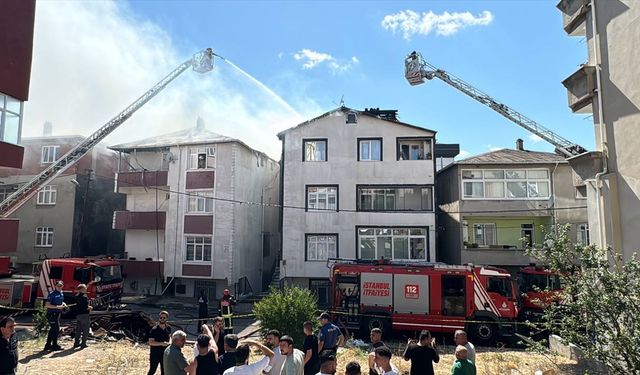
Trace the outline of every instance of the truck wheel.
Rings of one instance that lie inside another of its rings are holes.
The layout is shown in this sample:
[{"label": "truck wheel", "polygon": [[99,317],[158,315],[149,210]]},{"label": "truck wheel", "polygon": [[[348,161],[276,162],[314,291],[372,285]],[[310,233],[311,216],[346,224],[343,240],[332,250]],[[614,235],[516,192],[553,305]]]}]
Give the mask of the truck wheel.
[{"label": "truck wheel", "polygon": [[498,328],[496,322],[488,320],[483,320],[478,323],[473,324],[471,328],[471,336],[475,344],[482,346],[491,346],[495,341]]},{"label": "truck wheel", "polygon": [[362,331],[362,335],[368,335],[372,328],[378,328],[382,330],[384,336],[389,337],[391,332],[391,323],[389,318],[385,317],[380,317],[377,316],[373,317],[369,317],[365,319]]}]

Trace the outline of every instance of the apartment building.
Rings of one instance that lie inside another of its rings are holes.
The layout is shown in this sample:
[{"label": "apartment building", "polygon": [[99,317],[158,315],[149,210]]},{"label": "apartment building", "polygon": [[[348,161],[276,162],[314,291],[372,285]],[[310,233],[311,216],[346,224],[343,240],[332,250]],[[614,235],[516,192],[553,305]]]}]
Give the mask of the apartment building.
[{"label": "apartment building", "polygon": [[[103,254],[117,254],[122,252],[123,242],[122,236],[111,230],[112,213],[113,209],[124,208],[124,198],[113,192],[115,172],[117,165],[117,155],[98,144],[75,164],[49,183],[9,217],[20,221],[16,250],[5,254],[11,256],[18,267],[26,271],[31,271],[31,263],[44,258],[55,258],[65,256],[87,256]],[[4,200],[21,185],[29,181],[83,140],[83,136],[53,136],[51,123],[45,123],[42,137],[21,138],[21,146],[25,149],[22,169],[0,168],[0,200]]]},{"label": "apartment building", "polygon": [[277,134],[284,145],[281,162],[282,172],[282,257],[279,277],[286,282],[308,288],[317,293],[321,305],[329,301],[329,269],[327,263],[328,258],[358,259],[390,259],[436,261],[434,195],[435,173],[435,131],[398,121],[396,110],[366,109],[362,111],[341,107]]},{"label": "apartment building", "polygon": [[[19,145],[22,132],[23,110],[24,102],[28,100],[30,82],[35,12],[35,0],[5,0],[0,5],[0,149],[0,167],[21,168],[23,163],[24,148]],[[0,218],[0,253],[15,253],[18,246],[18,235],[19,221],[14,218]]]},{"label": "apartment building", "polygon": [[587,39],[584,44],[587,49],[587,60],[562,83],[567,88],[569,106],[574,113],[592,114],[596,144],[596,150],[568,159],[580,179],[576,183],[586,184],[591,241],[601,247],[611,247],[628,259],[640,248],[640,232],[637,228],[640,221],[640,166],[636,152],[640,147],[640,91],[638,87],[640,80],[640,67],[636,62],[640,60],[640,49],[636,47],[640,36],[640,2],[633,0],[561,0],[557,6],[563,13],[564,29],[568,35]]},{"label": "apartment building", "polygon": [[198,119],[197,126],[190,129],[110,147],[120,153],[122,162],[117,177],[117,191],[126,195],[126,210],[114,212],[114,228],[125,232],[125,247],[124,272],[128,275],[124,292],[140,294],[171,295],[195,297],[204,289],[211,301],[221,296],[224,288],[231,288],[237,294],[260,292],[270,282],[279,243],[278,227],[279,164],[263,153],[252,149],[240,140],[220,135],[206,129],[203,120]]},{"label": "apartment building", "polygon": [[438,219],[438,259],[448,263],[459,264],[468,263],[499,266],[514,270],[535,261],[524,254],[527,247],[543,244],[546,234],[557,224],[572,224],[570,235],[575,242],[588,243],[590,234],[587,215],[585,190],[574,186],[574,175],[570,166],[563,156],[553,153],[530,151],[524,149],[523,140],[516,141],[516,149],[502,149],[460,160],[439,171],[437,175]]}]

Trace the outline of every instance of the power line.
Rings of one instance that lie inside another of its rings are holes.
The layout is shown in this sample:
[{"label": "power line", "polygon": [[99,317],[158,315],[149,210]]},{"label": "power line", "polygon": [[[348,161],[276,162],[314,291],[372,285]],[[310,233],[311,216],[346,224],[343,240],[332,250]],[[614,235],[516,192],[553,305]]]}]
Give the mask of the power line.
[{"label": "power line", "polygon": [[[157,186],[141,186],[130,183],[120,181],[116,181],[115,177],[96,175],[98,177],[115,181],[120,185],[130,185],[127,187],[142,187],[152,189],[156,189],[160,191],[208,200],[220,201],[229,203],[244,204],[256,206],[261,206],[274,208],[293,209],[315,212],[323,212],[321,211],[340,213],[338,212],[353,213],[368,213],[391,212],[411,214],[422,214],[426,213],[443,214],[473,214],[496,213],[540,212],[547,211],[560,211],[569,210],[586,209],[588,206],[557,207],[499,210],[465,211],[445,211],[439,212],[435,210],[431,211],[370,211],[347,208],[332,209],[314,208],[309,208],[305,206],[285,205],[270,203],[246,201],[236,199],[217,197],[208,197],[197,195],[196,192],[191,193],[162,188]],[[152,174],[155,171],[147,171]]]}]

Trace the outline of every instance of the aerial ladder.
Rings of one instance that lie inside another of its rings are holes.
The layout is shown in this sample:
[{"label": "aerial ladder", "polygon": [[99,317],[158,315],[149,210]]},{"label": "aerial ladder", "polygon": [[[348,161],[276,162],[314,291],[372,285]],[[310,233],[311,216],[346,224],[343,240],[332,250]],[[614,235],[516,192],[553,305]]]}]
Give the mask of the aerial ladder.
[{"label": "aerial ladder", "polygon": [[453,87],[492,109],[523,128],[536,135],[553,145],[557,151],[567,157],[572,157],[583,153],[587,151],[585,148],[564,138],[506,105],[498,101],[464,81],[441,69],[435,67],[423,59],[420,53],[414,51],[405,57],[405,77],[412,86],[418,85],[434,78],[438,78]]},{"label": "aerial ladder", "polygon": [[24,184],[0,203],[0,218],[6,218],[14,212],[31,198],[41,188],[77,162],[95,146],[127,120],[138,110],[165,88],[180,75],[190,67],[198,73],[205,73],[213,69],[213,59],[214,53],[210,47],[197,53],[191,58],[182,63],[144,94],[96,131],[28,182]]}]

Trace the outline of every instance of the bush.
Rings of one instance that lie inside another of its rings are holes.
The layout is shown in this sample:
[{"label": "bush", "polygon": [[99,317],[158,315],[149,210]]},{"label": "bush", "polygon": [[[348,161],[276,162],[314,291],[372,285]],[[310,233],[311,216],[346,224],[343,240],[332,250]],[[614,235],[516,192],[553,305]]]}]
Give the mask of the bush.
[{"label": "bush", "polygon": [[549,246],[530,251],[530,255],[548,264],[550,270],[560,275],[563,291],[559,297],[560,303],[551,304],[544,312],[543,328],[580,347],[586,356],[601,361],[608,367],[609,373],[623,375],[640,374],[640,353],[637,349],[640,337],[640,261],[635,255],[624,263],[620,255],[611,249],[599,249],[593,245],[585,246],[571,243],[568,236],[569,226],[559,226],[555,231],[547,236]]},{"label": "bush", "polygon": [[37,311],[33,313],[34,330],[34,334],[36,337],[43,336],[47,334],[49,329],[49,325],[48,321],[46,317],[47,310],[44,306],[44,303],[40,304],[36,301],[37,307]]},{"label": "bush", "polygon": [[303,325],[304,321],[310,321],[317,325],[317,298],[309,289],[302,289],[295,286],[286,286],[284,292],[273,287],[270,291],[270,294],[254,305],[253,311],[257,318],[261,323],[261,331],[263,334],[272,329],[276,329],[280,331],[282,335],[289,335],[294,339],[295,347],[302,348],[304,338]]}]

